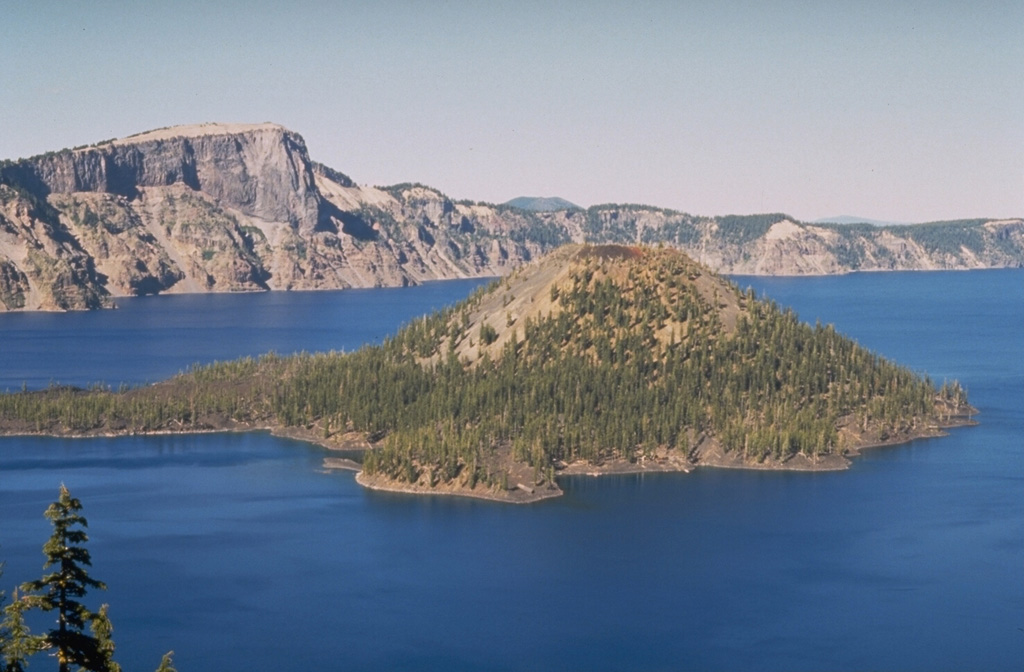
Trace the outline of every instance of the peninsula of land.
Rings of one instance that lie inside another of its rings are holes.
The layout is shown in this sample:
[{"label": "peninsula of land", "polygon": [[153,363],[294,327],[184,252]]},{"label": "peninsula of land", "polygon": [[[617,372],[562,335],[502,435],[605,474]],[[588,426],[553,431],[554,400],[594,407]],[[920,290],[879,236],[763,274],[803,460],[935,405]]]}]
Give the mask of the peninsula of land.
[{"label": "peninsula of land", "polygon": [[361,470],[356,479],[366,487],[405,492],[470,496],[512,502],[528,502],[559,495],[558,475],[692,470],[702,466],[757,469],[840,470],[862,449],[941,435],[944,428],[971,423],[974,411],[956,382],[937,387],[929,380],[868,351],[828,327],[803,325],[792,312],[756,298],[677,250],[638,247],[570,245],[478,291],[460,304],[413,321],[385,343],[351,352],[246,358],[196,368],[161,383],[127,390],[56,388],[0,395],[0,433],[78,436],[263,430],[362,455],[360,464],[344,457],[328,457],[324,466]]}]

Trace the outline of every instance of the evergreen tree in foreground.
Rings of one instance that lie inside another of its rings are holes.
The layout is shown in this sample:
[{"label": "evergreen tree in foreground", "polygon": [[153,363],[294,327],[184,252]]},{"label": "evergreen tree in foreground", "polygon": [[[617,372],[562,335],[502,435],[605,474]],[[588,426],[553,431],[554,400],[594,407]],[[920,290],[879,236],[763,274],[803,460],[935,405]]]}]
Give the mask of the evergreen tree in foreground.
[{"label": "evergreen tree in foreground", "polygon": [[30,605],[46,612],[57,611],[57,626],[42,637],[45,647],[55,650],[60,672],[70,672],[72,665],[99,672],[109,669],[102,663],[105,654],[100,651],[100,640],[84,631],[94,616],[80,600],[90,588],[105,589],[105,585],[89,576],[85,568],[91,566],[90,552],[83,546],[89,539],[83,528],[87,527],[87,520],[79,513],[82,508],[80,500],[71,496],[67,488],[62,483],[58,500],[47,508],[45,515],[52,523],[54,532],[42,548],[47,558],[43,569],[55,568],[52,572],[35,581],[24,584],[23,590],[30,595]]},{"label": "evergreen tree in foreground", "polygon": [[108,616],[109,605],[103,604],[97,613],[91,616],[90,629],[97,643],[97,659],[95,668],[96,672],[122,672],[119,664],[113,661],[113,655],[115,648],[112,638],[113,626]]},{"label": "evergreen tree in foreground", "polygon": [[173,651],[169,651],[163,656],[160,664],[156,671],[157,672],[178,672],[172,663]]},{"label": "evergreen tree in foreground", "polygon": [[[106,589],[104,584],[88,576],[84,567],[91,566],[91,556],[84,546],[88,538],[84,531],[88,523],[80,513],[82,506],[78,499],[72,498],[67,488],[61,484],[58,500],[47,508],[45,515],[52,523],[54,532],[42,549],[47,557],[44,569],[57,568],[41,579],[23,584],[21,590],[27,594],[19,597],[18,590],[14,591],[12,603],[3,608],[0,623],[0,672],[24,672],[28,665],[28,658],[41,651],[54,649],[60,672],[69,672],[73,669],[88,672],[121,672],[121,667],[113,659],[115,647],[112,637],[113,626],[108,616],[108,605],[102,605],[97,613],[90,612],[80,601],[89,588]],[[24,613],[33,608],[58,612],[57,627],[44,635],[33,635],[24,621]],[[176,672],[171,659],[173,652],[167,652],[161,661],[158,672]],[[5,595],[0,591],[0,607]],[[84,632],[87,623],[91,634]],[[4,567],[0,562],[0,577]]]},{"label": "evergreen tree in foreground", "polygon": [[12,603],[3,608],[3,619],[0,624],[0,669],[4,672],[24,672],[28,664],[28,659],[44,647],[40,637],[32,635],[27,625],[24,621],[24,612],[30,608],[28,600],[20,597],[16,589],[12,597]]}]

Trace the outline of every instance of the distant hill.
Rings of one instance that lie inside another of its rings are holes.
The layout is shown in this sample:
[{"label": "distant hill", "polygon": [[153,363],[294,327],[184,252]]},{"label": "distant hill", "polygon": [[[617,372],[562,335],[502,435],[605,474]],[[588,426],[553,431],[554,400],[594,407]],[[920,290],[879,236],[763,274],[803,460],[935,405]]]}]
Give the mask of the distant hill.
[{"label": "distant hill", "polygon": [[845,215],[830,217],[816,220],[812,223],[819,224],[870,224],[874,226],[891,226],[906,225],[907,223],[876,220],[857,216]]},{"label": "distant hill", "polygon": [[525,196],[512,199],[504,203],[504,205],[530,211],[539,212],[553,212],[563,210],[581,210],[582,208],[566,200],[559,197],[528,197]]}]

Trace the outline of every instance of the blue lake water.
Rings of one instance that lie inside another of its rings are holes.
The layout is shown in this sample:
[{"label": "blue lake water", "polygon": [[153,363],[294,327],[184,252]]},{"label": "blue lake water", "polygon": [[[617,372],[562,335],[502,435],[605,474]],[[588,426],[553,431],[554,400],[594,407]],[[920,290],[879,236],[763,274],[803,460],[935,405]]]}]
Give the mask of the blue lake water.
[{"label": "blue lake water", "polygon": [[117,299],[118,310],[70,313],[0,313],[0,390],[45,387],[52,383],[86,386],[100,382],[111,385],[151,383],[174,375],[194,364],[258,355],[272,351],[282,354],[309,351],[351,350],[393,334],[405,322],[466,297],[487,280],[473,279],[426,283],[415,287],[316,292],[181,295]]},{"label": "blue lake water", "polygon": [[[736,279],[814,321],[830,322],[868,347],[941,380],[959,378],[981,411],[979,427],[956,429],[947,437],[867,453],[848,472],[811,474],[700,470],[692,474],[565,479],[566,497],[521,507],[461,499],[415,497],[362,490],[348,473],[324,473],[322,449],[261,434],[76,440],[0,438],[0,557],[8,560],[0,586],[7,589],[41,575],[41,546],[50,530],[41,513],[64,481],[86,506],[95,574],[110,587],[87,598],[92,607],[109,601],[120,662],[128,669],[154,669],[162,652],[174,648],[180,670],[677,670],[681,669],[846,670],[1020,670],[1024,657],[1024,270],[957,273],[862,274],[832,278]],[[197,362],[273,350],[349,349],[385,337],[403,320],[468,294],[475,282],[398,290],[151,298],[123,302],[120,311],[63,315],[0,315],[0,387],[43,386],[50,380],[75,383],[155,380]]]}]

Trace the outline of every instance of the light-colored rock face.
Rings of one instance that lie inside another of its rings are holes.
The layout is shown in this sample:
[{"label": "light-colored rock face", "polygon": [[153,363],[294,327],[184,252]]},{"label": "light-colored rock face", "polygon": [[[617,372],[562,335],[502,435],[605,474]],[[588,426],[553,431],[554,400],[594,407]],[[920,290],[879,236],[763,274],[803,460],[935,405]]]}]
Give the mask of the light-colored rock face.
[{"label": "light-colored rock face", "polygon": [[640,206],[604,206],[584,211],[529,212],[505,206],[457,202],[426,186],[360,187],[342,173],[311,161],[302,137],[276,124],[204,124],[161,129],[114,141],[0,165],[0,310],[83,309],[108,305],[118,296],[173,292],[292,290],[398,286],[438,279],[504,275],[557,246],[571,242],[668,244],[719,271],[742,274],[823,274],[862,270],[965,268],[1024,265],[1024,221],[1017,219],[932,226],[875,228],[807,225],[777,215],[711,218]]},{"label": "light-colored rock face", "polygon": [[60,310],[97,308],[109,305],[109,294],[95,269],[93,260],[59,224],[52,221],[52,214],[45,204],[33,203],[8,186],[0,183],[0,310]]},{"label": "light-colored rock face", "polygon": [[98,145],[127,145],[138,144],[152,141],[167,140],[178,138],[194,138],[206,136],[220,136],[253,134],[263,132],[286,132],[285,128],[277,124],[267,122],[256,124],[234,123],[205,123],[189,125],[180,125],[151,130]]},{"label": "light-colored rock face", "polygon": [[181,184],[210,196],[224,205],[263,220],[285,222],[305,232],[314,231],[320,219],[320,199],[315,187],[312,169],[304,142],[301,137],[279,126],[266,124],[251,127],[243,132],[227,132],[228,128],[215,125],[166,129],[103,145],[54,154],[34,161],[34,177],[52,193],[100,192],[135,198],[142,187],[163,187]]},{"label": "light-colored rock face", "polygon": [[79,309],[107,305],[112,297],[169,292],[284,290],[400,286],[429,280],[503,274],[547,249],[543,244],[505,239],[506,234],[529,219],[496,216],[493,208],[457,206],[437,191],[416,186],[397,193],[353,184],[345,175],[310,161],[302,138],[278,125],[203,125],[162,129],[94,146],[50,154],[4,167],[0,179],[3,196],[0,224],[0,309]]},{"label": "light-colored rock face", "polygon": [[719,273],[746,275],[821,275],[863,271],[907,270],[954,270],[1024,266],[1024,219],[938,223],[921,225],[881,227],[866,225],[815,225],[796,222],[781,215],[754,216],[743,218],[705,218],[652,208],[612,207],[594,212],[564,214],[574,220],[582,235],[573,239],[594,242],[666,243],[679,248]]}]

